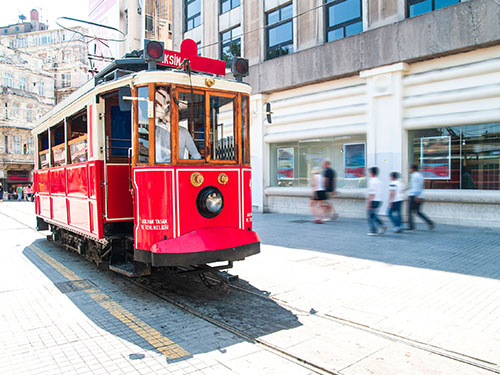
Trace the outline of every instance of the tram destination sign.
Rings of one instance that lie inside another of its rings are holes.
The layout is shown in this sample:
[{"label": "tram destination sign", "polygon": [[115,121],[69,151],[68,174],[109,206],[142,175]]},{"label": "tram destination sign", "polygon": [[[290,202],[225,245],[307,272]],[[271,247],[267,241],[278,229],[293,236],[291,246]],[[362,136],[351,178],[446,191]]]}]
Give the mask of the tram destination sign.
[{"label": "tram destination sign", "polygon": [[191,39],[186,39],[181,43],[180,52],[165,50],[163,63],[162,61],[157,64],[161,65],[178,68],[186,58],[190,61],[191,70],[195,71],[215,74],[220,75],[225,75],[225,68],[226,66],[225,61],[198,56],[198,49],[196,43]]}]

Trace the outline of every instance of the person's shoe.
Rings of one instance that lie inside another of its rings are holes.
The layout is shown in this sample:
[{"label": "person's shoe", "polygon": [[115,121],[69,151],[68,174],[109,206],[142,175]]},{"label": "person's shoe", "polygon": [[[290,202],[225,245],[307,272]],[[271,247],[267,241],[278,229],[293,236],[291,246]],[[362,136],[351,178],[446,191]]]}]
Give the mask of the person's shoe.
[{"label": "person's shoe", "polygon": [[386,230],[386,226],[383,226],[379,228],[379,232],[378,232],[380,235],[384,234]]},{"label": "person's shoe", "polygon": [[402,228],[398,227],[395,227],[393,230],[394,233],[400,233],[402,232]]},{"label": "person's shoe", "polygon": [[322,224],[323,223],[322,220],[317,219],[313,221],[315,222],[314,223],[318,224]]},{"label": "person's shoe", "polygon": [[331,218],[331,220],[335,220],[339,218],[339,214],[338,213],[334,213]]},{"label": "person's shoe", "polygon": [[413,227],[412,227],[405,228],[405,231],[413,231],[416,229]]},{"label": "person's shoe", "polygon": [[374,232],[368,232],[367,235],[370,236],[377,236],[378,234]]},{"label": "person's shoe", "polygon": [[434,230],[435,226],[434,222],[431,222],[429,225],[429,230],[432,230],[430,231]]}]

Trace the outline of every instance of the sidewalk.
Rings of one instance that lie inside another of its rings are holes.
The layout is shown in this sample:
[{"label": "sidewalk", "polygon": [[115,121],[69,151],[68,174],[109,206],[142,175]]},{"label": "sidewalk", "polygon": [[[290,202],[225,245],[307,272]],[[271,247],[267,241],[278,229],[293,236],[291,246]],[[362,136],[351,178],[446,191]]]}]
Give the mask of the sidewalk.
[{"label": "sidewalk", "polygon": [[[254,228],[260,235],[264,245],[262,254],[235,265],[234,272],[257,288],[270,291],[272,298],[305,311],[315,311],[319,315],[353,323],[358,327],[365,327],[372,332],[390,335],[413,344],[420,344],[469,358],[477,359],[500,372],[500,230],[442,225],[429,232],[425,224],[417,224],[417,230],[399,234],[387,233],[381,236],[368,237],[366,220],[344,219],[319,225],[312,223],[312,218],[305,216],[274,214],[254,214]],[[344,373],[393,373],[397,369],[399,373],[426,373],[423,369],[428,367],[395,367],[389,372],[376,372],[377,357],[384,357],[386,363],[391,360],[392,354],[371,353],[359,361],[354,368],[332,367]],[[467,368],[457,373],[479,373],[477,369]],[[437,373],[453,373],[452,368],[433,370]],[[394,354],[393,362],[403,357]],[[358,367],[366,365],[366,371],[361,371]]]}]

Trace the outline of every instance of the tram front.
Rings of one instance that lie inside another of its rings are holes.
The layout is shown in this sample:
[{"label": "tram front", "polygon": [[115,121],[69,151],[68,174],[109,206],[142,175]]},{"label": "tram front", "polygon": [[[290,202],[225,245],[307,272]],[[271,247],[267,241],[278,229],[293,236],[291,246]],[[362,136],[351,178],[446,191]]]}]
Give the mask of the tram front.
[{"label": "tram front", "polygon": [[134,199],[134,260],[157,267],[172,266],[195,266],[214,262],[227,261],[228,268],[232,262],[260,252],[260,239],[252,229],[251,180],[249,130],[249,101],[250,87],[246,84],[208,76],[176,71],[145,72],[136,76],[133,93],[139,100],[134,101],[133,121],[132,187]]}]

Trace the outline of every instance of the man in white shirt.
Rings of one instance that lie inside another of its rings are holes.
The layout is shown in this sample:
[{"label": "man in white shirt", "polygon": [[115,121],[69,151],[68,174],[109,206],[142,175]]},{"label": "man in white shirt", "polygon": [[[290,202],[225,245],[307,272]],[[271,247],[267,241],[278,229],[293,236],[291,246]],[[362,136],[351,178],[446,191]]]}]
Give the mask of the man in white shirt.
[{"label": "man in white shirt", "polygon": [[[155,151],[157,163],[170,163],[171,161],[170,123],[170,95],[166,90],[160,89],[156,92],[155,100],[156,108]],[[186,150],[187,150],[191,159],[201,159],[201,156],[197,149],[192,137],[187,128],[179,124],[179,138],[178,143],[179,155],[178,159],[186,159]]]},{"label": "man in white shirt", "polygon": [[400,174],[397,172],[391,172],[390,175],[389,193],[388,214],[389,218],[394,226],[393,232],[400,233],[402,229],[401,205],[404,200],[404,187],[400,179]]},{"label": "man in white shirt", "polygon": [[377,215],[377,208],[381,205],[382,199],[382,190],[381,183],[377,176],[378,176],[379,170],[377,167],[370,167],[369,170],[369,177],[367,193],[368,194],[366,207],[370,232],[369,230],[368,235],[372,236],[385,233],[386,227]]},{"label": "man in white shirt", "polygon": [[420,210],[423,204],[424,198],[423,189],[424,179],[422,173],[418,172],[418,167],[416,164],[412,164],[410,168],[410,187],[408,195],[409,200],[408,211],[408,226],[407,230],[414,230],[415,228],[413,221],[413,213],[415,213],[424,221],[428,224],[429,230],[433,230],[435,226],[434,222],[425,215]]}]

